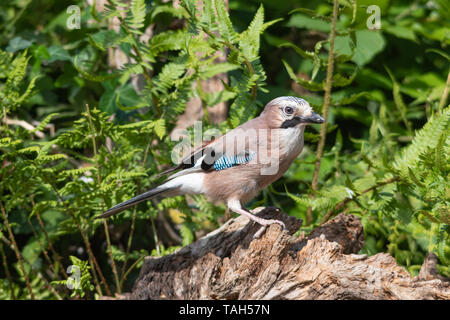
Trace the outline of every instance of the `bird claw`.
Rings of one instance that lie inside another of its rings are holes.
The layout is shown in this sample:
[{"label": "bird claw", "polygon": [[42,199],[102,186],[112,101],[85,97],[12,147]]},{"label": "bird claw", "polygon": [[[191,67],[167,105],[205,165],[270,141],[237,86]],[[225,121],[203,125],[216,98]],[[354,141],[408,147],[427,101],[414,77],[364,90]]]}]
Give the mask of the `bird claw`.
[{"label": "bird claw", "polygon": [[264,225],[254,234],[253,239],[258,239],[266,229],[267,227],[267,225]]},{"label": "bird claw", "polygon": [[282,226],[283,230],[287,230],[286,226],[285,225],[282,221],[276,220],[265,220],[260,229],[254,234],[253,239],[257,239],[258,238],[262,235],[269,225],[277,223],[278,224]]},{"label": "bird claw", "polygon": [[285,226],[284,222],[280,221],[281,220],[277,220],[271,219],[273,220],[265,220],[268,222],[265,224],[266,226],[277,223],[278,224],[282,226],[283,230],[287,230],[286,226]]}]

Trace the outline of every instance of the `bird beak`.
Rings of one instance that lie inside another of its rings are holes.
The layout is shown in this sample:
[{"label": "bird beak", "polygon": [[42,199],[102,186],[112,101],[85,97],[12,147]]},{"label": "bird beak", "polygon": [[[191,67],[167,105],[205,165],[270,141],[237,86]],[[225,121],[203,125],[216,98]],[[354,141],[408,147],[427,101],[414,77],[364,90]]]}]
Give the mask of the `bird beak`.
[{"label": "bird beak", "polygon": [[309,116],[298,116],[294,118],[298,118],[298,122],[301,123],[307,123],[320,124],[325,122],[325,119],[320,115],[314,112],[311,112],[313,113]]}]

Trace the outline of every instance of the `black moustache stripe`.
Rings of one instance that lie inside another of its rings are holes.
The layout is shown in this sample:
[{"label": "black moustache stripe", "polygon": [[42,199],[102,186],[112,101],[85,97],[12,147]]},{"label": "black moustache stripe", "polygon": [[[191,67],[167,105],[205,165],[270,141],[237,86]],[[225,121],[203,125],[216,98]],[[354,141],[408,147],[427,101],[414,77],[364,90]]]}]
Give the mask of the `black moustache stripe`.
[{"label": "black moustache stripe", "polygon": [[282,124],[280,128],[289,128],[294,127],[302,121],[297,117],[292,118],[294,119],[285,120]]}]

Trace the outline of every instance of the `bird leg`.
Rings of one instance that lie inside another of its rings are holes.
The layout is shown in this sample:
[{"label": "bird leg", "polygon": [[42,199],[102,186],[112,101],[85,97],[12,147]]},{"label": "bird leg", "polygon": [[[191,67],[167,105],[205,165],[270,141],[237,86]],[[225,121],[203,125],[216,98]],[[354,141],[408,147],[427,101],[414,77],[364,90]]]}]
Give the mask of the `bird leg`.
[{"label": "bird leg", "polygon": [[225,221],[228,221],[231,217],[230,213],[230,209],[227,207],[225,213]]},{"label": "bird leg", "polygon": [[228,208],[234,212],[247,217],[251,220],[261,225],[262,226],[255,234],[253,238],[259,238],[263,233],[269,225],[276,223],[280,224],[284,230],[286,230],[286,226],[285,225],[282,221],[273,219],[264,219],[254,215],[251,213],[242,208],[242,207],[239,201],[229,201],[228,204]]}]

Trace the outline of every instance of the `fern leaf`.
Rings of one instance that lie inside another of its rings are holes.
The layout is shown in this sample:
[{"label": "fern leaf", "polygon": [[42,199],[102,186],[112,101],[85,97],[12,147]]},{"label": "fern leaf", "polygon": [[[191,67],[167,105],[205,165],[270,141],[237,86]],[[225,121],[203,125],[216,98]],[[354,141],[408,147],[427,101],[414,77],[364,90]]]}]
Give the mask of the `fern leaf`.
[{"label": "fern leaf", "polygon": [[134,33],[138,34],[142,34],[142,31],[139,30],[144,27],[144,23],[146,12],[146,7],[145,0],[131,0],[130,7],[129,15],[127,21],[127,22]]},{"label": "fern leaf", "polygon": [[93,172],[97,171],[96,167],[92,166],[87,166],[82,168],[63,170],[61,173],[62,176],[67,176],[76,177],[80,176],[89,171],[92,172]]},{"label": "fern leaf", "polygon": [[333,84],[332,82],[333,87],[343,87],[347,86],[351,84],[355,78],[358,72],[358,70],[356,67],[354,71],[349,78],[346,77],[341,75],[342,74],[336,73],[333,77]]},{"label": "fern leaf", "polygon": [[194,241],[194,234],[191,230],[187,225],[188,224],[184,223],[180,225],[180,232],[183,240],[182,243],[183,246],[187,246],[188,245]]},{"label": "fern leaf", "polygon": [[445,153],[444,147],[446,139],[450,137],[450,134],[447,132],[443,132],[435,149],[435,164],[437,169],[445,172],[446,162],[448,162],[448,157],[449,155]]},{"label": "fern leaf", "polygon": [[27,57],[27,51],[24,51],[21,55],[15,58],[12,62],[12,66],[11,71],[8,75],[5,87],[6,87],[6,90],[17,91],[20,84],[24,78],[26,73],[26,69],[28,65],[29,59],[32,57]]},{"label": "fern leaf", "polygon": [[215,31],[217,28],[217,22],[215,13],[212,5],[212,1],[206,1],[203,3],[204,5],[202,17],[202,21],[201,22],[204,26],[206,28],[210,31]]},{"label": "fern leaf", "polygon": [[239,46],[242,50],[242,54],[250,61],[252,61],[258,58],[258,53],[260,45],[260,35],[263,31],[264,15],[264,8],[261,4],[258,10],[250,24],[247,30],[243,34],[242,32],[241,38],[239,42]]},{"label": "fern leaf", "polygon": [[290,193],[289,193],[286,188],[286,192],[288,196],[298,204],[303,207],[306,208],[312,206],[313,203],[309,197],[300,197]]},{"label": "fern leaf", "polygon": [[18,153],[23,154],[25,154],[35,152],[38,154],[39,154],[40,150],[41,149],[37,146],[29,146],[31,147],[26,147],[18,150]]},{"label": "fern leaf", "polygon": [[73,64],[75,69],[79,72],[82,77],[88,80],[96,82],[103,82],[109,79],[111,79],[117,77],[117,74],[111,73],[113,74],[99,75],[95,75],[83,70],[78,64],[78,58],[79,57],[75,56]]},{"label": "fern leaf", "polygon": [[291,79],[295,81],[298,84],[309,90],[314,91],[319,91],[323,90],[323,85],[310,80],[310,81],[304,79],[300,77],[297,77],[293,70],[286,61],[282,60],[283,63]]},{"label": "fern leaf", "polygon": [[331,17],[317,14],[316,11],[304,8],[298,8],[291,10],[289,13],[289,15],[299,12],[304,13],[310,16],[315,19],[319,19],[330,23],[331,21]]},{"label": "fern leaf", "polygon": [[224,63],[218,63],[210,65],[206,65],[203,69],[204,70],[200,70],[200,78],[205,79],[213,77],[218,74],[222,73],[226,73],[230,71],[238,69],[240,67],[237,65],[226,62]]},{"label": "fern leaf", "polygon": [[149,45],[151,49],[151,54],[156,55],[163,51],[180,50],[185,48],[187,40],[193,36],[183,30],[179,30],[177,31],[171,31],[163,32],[151,38]]},{"label": "fern leaf", "polygon": [[175,8],[172,4],[170,5],[159,5],[154,8],[151,13],[150,17],[151,21],[154,21],[157,16],[162,13],[166,13],[171,15],[179,19],[188,18],[189,16],[188,12],[182,7]]},{"label": "fern leaf", "polygon": [[227,41],[233,44],[236,38],[236,34],[233,27],[227,10],[226,9],[225,4],[223,0],[214,0],[217,15],[218,29],[222,37]]},{"label": "fern leaf", "polygon": [[399,170],[402,177],[408,178],[408,168],[414,170],[419,160],[419,156],[429,148],[433,149],[437,147],[443,134],[448,137],[449,133],[448,129],[450,121],[450,107],[446,107],[440,114],[436,114],[425,124],[423,128],[416,132],[415,136],[409,146],[403,148],[395,158],[393,166],[395,170]]},{"label": "fern leaf", "polygon": [[163,119],[159,119],[154,122],[154,129],[157,136],[161,139],[163,138],[166,133],[166,127],[165,120]]},{"label": "fern leaf", "polygon": [[183,75],[185,71],[185,64],[181,62],[170,62],[165,65],[154,81],[155,89],[163,93],[167,93],[168,90],[174,85],[174,81]]},{"label": "fern leaf", "polygon": [[309,59],[314,59],[314,52],[306,51],[295,45],[291,43],[287,42],[288,43],[283,43],[278,46],[281,47],[289,47],[293,48],[295,52],[304,58]]},{"label": "fern leaf", "polygon": [[54,116],[58,115],[58,113],[54,113],[50,114],[43,120],[41,122],[32,132],[40,131],[44,130],[47,125],[48,124],[49,124],[51,120]]},{"label": "fern leaf", "polygon": [[394,76],[388,67],[385,66],[386,69],[392,81],[393,87],[393,91],[394,101],[396,106],[399,111],[403,121],[405,125],[409,130],[410,128],[410,124],[406,118],[407,108],[404,102],[400,92],[400,86],[396,80]]}]

